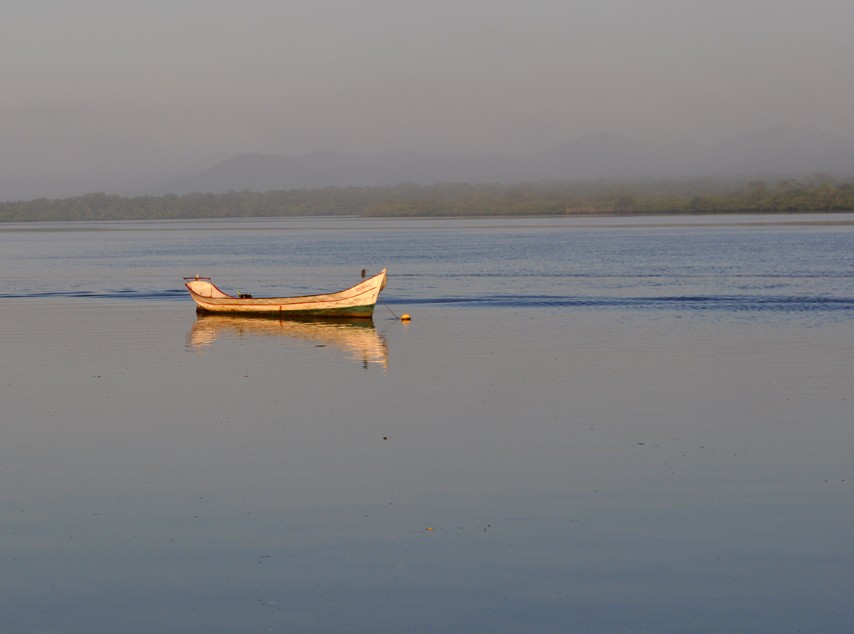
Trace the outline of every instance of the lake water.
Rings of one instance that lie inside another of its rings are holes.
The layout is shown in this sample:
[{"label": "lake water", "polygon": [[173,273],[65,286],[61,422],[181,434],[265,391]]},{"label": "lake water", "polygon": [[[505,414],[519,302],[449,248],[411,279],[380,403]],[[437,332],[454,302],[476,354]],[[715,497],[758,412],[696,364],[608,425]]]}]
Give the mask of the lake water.
[{"label": "lake water", "polygon": [[[444,220],[301,219],[0,225],[0,620],[3,632],[703,632],[852,632],[854,620],[854,215]],[[390,275],[372,324],[292,324],[275,321],[197,318],[180,278],[196,274],[211,276],[223,289],[263,295],[339,290],[385,265]],[[393,318],[405,311],[414,317],[408,325]]]}]

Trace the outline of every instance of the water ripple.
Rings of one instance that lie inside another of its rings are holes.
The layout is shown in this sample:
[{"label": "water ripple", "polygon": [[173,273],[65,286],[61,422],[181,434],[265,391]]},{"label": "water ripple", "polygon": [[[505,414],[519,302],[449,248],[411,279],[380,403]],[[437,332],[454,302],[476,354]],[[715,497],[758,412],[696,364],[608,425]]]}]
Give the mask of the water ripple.
[{"label": "water ripple", "polygon": [[[633,310],[660,310],[693,312],[718,311],[739,313],[750,312],[781,312],[800,313],[809,312],[854,311],[854,297],[807,296],[797,295],[713,295],[709,294],[648,296],[628,295],[489,294],[477,295],[456,295],[421,297],[405,297],[389,294],[381,298],[383,302],[392,305],[453,306],[464,308],[490,307],[495,308],[563,308]],[[137,301],[175,301],[187,299],[185,289],[125,289],[98,290],[25,290],[13,293],[0,293],[0,299],[17,299],[30,298],[122,300]]]},{"label": "water ripple", "polygon": [[87,290],[27,290],[10,293],[0,293],[0,299],[48,298],[103,299],[139,300],[149,301],[154,300],[170,300],[178,298],[184,298],[188,295],[184,289],[152,290],[126,289],[118,289],[114,290],[103,290],[99,291]]},{"label": "water ripple", "polygon": [[452,305],[468,307],[505,307],[528,308],[544,307],[561,308],[601,308],[645,310],[724,311],[733,312],[756,311],[794,312],[854,310],[854,298],[772,295],[702,295],[662,296],[577,296],[504,294],[484,296],[452,296],[436,298],[417,298],[404,300],[408,304],[435,305]]}]

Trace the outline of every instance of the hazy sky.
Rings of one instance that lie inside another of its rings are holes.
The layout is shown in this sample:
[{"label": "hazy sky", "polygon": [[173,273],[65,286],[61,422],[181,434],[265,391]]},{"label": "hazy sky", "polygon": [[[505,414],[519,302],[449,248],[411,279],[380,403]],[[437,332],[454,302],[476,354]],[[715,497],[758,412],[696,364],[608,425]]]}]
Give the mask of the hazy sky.
[{"label": "hazy sky", "polygon": [[766,126],[813,126],[854,138],[854,2],[847,0],[425,0],[196,0],[3,0],[0,17],[0,173],[101,173],[103,178],[199,171],[233,154],[245,152],[295,154],[319,150],[377,153],[401,150],[471,153],[545,150],[589,132],[607,131],[653,142],[710,142]]}]

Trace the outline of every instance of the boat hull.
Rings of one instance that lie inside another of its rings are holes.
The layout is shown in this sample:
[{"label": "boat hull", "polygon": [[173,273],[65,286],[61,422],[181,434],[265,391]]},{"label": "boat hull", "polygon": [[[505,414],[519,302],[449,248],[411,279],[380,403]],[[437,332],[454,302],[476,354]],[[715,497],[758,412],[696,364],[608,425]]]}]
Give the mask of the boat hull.
[{"label": "boat hull", "polygon": [[223,292],[207,278],[188,278],[185,284],[200,313],[227,314],[284,318],[302,318],[309,317],[332,318],[371,318],[380,292],[386,285],[386,268],[378,274],[366,279],[350,288],[334,293],[292,297],[256,298],[234,297]]}]

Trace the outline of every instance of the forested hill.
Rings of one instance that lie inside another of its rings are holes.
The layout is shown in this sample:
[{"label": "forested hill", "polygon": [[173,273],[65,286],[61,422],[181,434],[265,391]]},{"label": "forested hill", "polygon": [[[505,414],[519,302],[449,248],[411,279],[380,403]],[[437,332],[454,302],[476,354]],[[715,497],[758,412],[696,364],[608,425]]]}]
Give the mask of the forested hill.
[{"label": "forested hill", "polygon": [[401,185],[385,187],[351,187],[259,192],[243,191],[217,194],[199,193],[183,195],[125,197],[96,193],[77,197],[0,203],[0,222],[37,221],[118,220],[345,215],[371,217],[558,215],[578,213],[676,213],[838,211],[854,210],[854,182],[817,177],[803,181],[793,179],[771,182],[754,181],[737,184],[700,181],[588,182],[547,182],[510,185],[482,184]]}]

